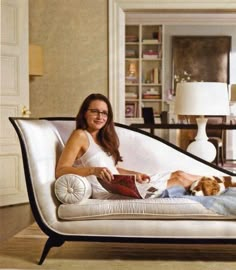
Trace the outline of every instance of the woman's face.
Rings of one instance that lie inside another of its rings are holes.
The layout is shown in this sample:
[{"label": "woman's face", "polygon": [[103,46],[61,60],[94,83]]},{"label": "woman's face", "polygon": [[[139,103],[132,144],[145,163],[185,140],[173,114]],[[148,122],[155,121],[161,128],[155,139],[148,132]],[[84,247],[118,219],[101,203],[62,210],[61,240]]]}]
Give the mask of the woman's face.
[{"label": "woman's face", "polygon": [[94,131],[99,130],[103,127],[104,127],[107,121],[108,117],[108,107],[106,103],[104,101],[100,100],[95,100],[91,102],[85,114],[85,118],[87,122],[89,132],[90,131]]}]

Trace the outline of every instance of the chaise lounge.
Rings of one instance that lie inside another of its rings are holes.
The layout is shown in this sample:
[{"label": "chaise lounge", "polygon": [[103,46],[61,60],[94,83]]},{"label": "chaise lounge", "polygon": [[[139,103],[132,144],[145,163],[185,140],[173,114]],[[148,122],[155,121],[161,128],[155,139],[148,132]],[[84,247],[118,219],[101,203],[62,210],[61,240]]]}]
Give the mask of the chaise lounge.
[{"label": "chaise lounge", "polygon": [[[59,247],[66,241],[131,242],[140,243],[213,243],[236,244],[236,198],[233,187],[228,196],[213,196],[196,199],[192,196],[169,197],[153,199],[139,199],[125,198],[121,200],[101,200],[93,199],[91,187],[86,178],[74,175],[66,175],[56,181],[55,176],[55,166],[62,150],[70,134],[75,127],[75,118],[47,118],[43,119],[23,118],[9,118],[18,135],[22,152],[25,176],[30,205],[36,221],[41,229],[48,237],[39,264],[43,263],[51,247]],[[234,174],[204,161],[184,151],[160,138],[121,124],[116,124],[116,128],[120,141],[120,151],[124,161],[122,166],[129,169],[146,172],[151,174],[160,171],[168,171],[183,170],[191,173],[220,176]]]}]

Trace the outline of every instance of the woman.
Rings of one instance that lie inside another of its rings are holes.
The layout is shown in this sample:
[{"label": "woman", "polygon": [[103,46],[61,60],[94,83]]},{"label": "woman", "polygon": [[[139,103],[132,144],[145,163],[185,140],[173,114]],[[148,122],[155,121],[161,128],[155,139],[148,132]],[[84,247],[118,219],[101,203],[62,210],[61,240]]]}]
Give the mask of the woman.
[{"label": "woman", "polygon": [[138,182],[142,184],[152,181],[152,186],[154,186],[161,191],[174,185],[181,185],[188,189],[192,182],[201,178],[201,176],[193,175],[180,171],[172,172],[174,173],[158,174],[151,177],[144,173],[131,171],[126,169],[116,167],[117,163],[122,160],[119,150],[119,140],[114,127],[112,107],[108,99],[103,94],[91,94],[83,102],[76,118],[76,130],[73,131],[61,155],[56,168],[56,177],[71,173],[86,177],[91,182],[93,189],[93,197],[101,199],[118,197],[116,195],[108,193],[97,181],[97,177],[101,178],[104,181],[111,181],[113,178],[113,174],[135,174]]}]

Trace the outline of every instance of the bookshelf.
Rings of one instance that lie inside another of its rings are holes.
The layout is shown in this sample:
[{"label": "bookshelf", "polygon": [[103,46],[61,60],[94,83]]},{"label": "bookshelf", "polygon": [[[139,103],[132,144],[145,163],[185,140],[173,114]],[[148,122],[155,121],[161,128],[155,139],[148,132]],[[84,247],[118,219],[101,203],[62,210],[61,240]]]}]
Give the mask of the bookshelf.
[{"label": "bookshelf", "polygon": [[143,121],[142,114],[142,107],[151,107],[153,108],[155,119],[160,116],[161,111],[165,110],[166,105],[163,99],[163,58],[162,25],[131,24],[126,24],[125,29],[125,118],[127,123],[135,123]]}]

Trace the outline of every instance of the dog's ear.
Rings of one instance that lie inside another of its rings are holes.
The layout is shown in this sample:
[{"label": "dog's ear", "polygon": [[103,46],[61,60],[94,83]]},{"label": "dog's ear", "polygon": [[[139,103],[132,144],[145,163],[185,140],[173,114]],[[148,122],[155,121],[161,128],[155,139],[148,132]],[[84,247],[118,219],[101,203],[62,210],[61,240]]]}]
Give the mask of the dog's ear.
[{"label": "dog's ear", "polygon": [[216,176],[214,176],[214,178],[218,183],[222,183],[223,181],[223,180]]},{"label": "dog's ear", "polygon": [[217,180],[213,179],[215,180],[204,178],[202,182],[202,190],[204,195],[206,196],[210,196],[218,194],[219,190],[220,192],[220,187],[217,181]]},{"label": "dog's ear", "polygon": [[235,187],[236,185],[235,183],[232,183],[232,177],[230,176],[223,176],[224,184],[226,188],[234,186],[232,187]]}]

